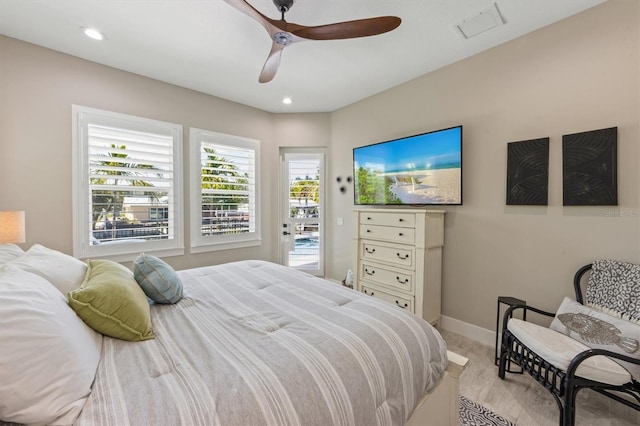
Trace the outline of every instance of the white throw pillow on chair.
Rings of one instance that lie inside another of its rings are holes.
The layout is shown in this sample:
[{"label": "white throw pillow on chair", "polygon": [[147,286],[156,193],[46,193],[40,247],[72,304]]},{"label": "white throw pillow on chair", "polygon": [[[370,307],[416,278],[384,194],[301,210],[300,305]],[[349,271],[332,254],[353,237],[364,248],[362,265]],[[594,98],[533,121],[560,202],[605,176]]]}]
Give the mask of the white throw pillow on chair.
[{"label": "white throw pillow on chair", "polygon": [[[550,328],[568,336],[591,348],[602,349],[640,359],[640,324],[607,314],[603,312],[581,304],[566,296],[557,311],[556,316],[551,324]],[[633,364],[613,359],[628,370],[636,380],[640,379],[640,365]]]}]

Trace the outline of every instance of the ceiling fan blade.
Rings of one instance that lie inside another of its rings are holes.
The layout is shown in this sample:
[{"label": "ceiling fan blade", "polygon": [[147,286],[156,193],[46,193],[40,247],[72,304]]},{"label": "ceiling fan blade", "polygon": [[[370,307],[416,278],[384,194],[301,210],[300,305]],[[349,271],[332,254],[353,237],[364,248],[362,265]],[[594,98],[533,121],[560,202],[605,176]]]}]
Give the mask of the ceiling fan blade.
[{"label": "ceiling fan blade", "polygon": [[223,0],[228,4],[252,18],[261,24],[267,31],[271,36],[279,27],[274,28],[274,22],[278,22],[271,19],[267,17],[260,12],[244,0]]},{"label": "ceiling fan blade", "polygon": [[282,51],[286,46],[275,42],[272,44],[272,48],[260,74],[259,79],[259,83],[265,83],[269,82],[274,78],[279,67]]},{"label": "ceiling fan blade", "polygon": [[288,30],[293,34],[299,37],[312,40],[324,40],[345,39],[372,36],[388,32],[396,28],[400,25],[401,21],[400,17],[388,16],[377,17],[316,26],[312,26],[294,30]]},{"label": "ceiling fan blade", "polygon": [[271,37],[280,32],[291,32],[307,29],[309,27],[306,26],[287,22],[283,20],[278,20],[272,19],[264,15],[252,6],[245,0],[223,0],[228,4],[252,18],[258,22],[264,27]]}]

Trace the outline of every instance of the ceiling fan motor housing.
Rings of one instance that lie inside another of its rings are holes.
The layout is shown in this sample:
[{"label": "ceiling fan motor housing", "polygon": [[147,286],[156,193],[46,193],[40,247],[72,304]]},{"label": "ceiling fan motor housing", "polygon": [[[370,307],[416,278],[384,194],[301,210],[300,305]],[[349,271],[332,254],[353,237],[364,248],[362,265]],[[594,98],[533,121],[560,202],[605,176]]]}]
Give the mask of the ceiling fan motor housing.
[{"label": "ceiling fan motor housing", "polygon": [[284,13],[288,11],[292,6],[294,2],[294,0],[273,0],[273,2],[277,8],[281,13]]},{"label": "ceiling fan motor housing", "polygon": [[292,37],[290,33],[286,32],[279,32],[273,35],[273,41],[278,44],[281,45],[286,46],[292,43]]}]

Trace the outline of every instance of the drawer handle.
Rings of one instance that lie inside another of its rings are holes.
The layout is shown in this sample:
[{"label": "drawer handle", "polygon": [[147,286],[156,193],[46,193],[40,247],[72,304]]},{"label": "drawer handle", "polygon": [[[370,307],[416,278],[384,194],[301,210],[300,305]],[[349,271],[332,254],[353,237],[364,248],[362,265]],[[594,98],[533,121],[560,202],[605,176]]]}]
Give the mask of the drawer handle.
[{"label": "drawer handle", "polygon": [[373,275],[375,274],[375,270],[369,271],[369,269],[365,268],[365,270],[364,270],[367,275]]},{"label": "drawer handle", "polygon": [[406,278],[403,280],[399,279],[401,278],[397,276],[396,278],[398,283],[402,284],[406,284],[410,281],[408,280],[410,279]]},{"label": "drawer handle", "polygon": [[366,220],[372,220],[371,217],[367,217]]},{"label": "drawer handle", "polygon": [[397,253],[397,257],[402,260],[405,260],[409,258],[409,254],[406,254],[403,256],[402,257],[400,253]]},{"label": "drawer handle", "polygon": [[370,249],[367,247],[365,247],[365,251],[370,254],[375,253],[375,247],[374,249]]},{"label": "drawer handle", "polygon": [[395,300],[396,305],[401,308],[404,309],[408,307],[408,303],[404,303],[404,305],[400,304],[398,300]]},{"label": "drawer handle", "polygon": [[405,220],[403,218],[399,218],[399,222],[403,222]]},{"label": "drawer handle", "polygon": [[374,296],[374,292],[369,292],[365,289],[363,290],[365,294],[372,296]]},{"label": "drawer handle", "polygon": [[399,235],[401,238],[404,234],[403,233],[399,233]]},{"label": "drawer handle", "polygon": [[372,231],[369,229],[367,229],[366,232],[369,233]]}]

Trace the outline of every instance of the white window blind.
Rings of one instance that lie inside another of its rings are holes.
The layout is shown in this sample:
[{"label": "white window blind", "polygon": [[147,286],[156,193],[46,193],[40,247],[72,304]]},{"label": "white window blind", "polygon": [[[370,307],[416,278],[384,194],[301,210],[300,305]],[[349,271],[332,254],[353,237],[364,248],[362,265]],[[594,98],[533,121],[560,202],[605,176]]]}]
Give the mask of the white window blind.
[{"label": "white window blind", "polygon": [[191,163],[193,204],[192,205],[192,246],[205,250],[241,247],[259,244],[258,173],[258,141],[197,129],[191,129],[192,158]]},{"label": "white window blind", "polygon": [[157,121],[79,107],[74,107],[77,153],[75,162],[76,177],[75,206],[74,211],[77,215],[74,242],[78,257],[86,257],[94,255],[117,255],[147,251],[175,250],[182,247],[181,228],[181,200],[175,188],[180,188],[180,176],[181,126]]}]

